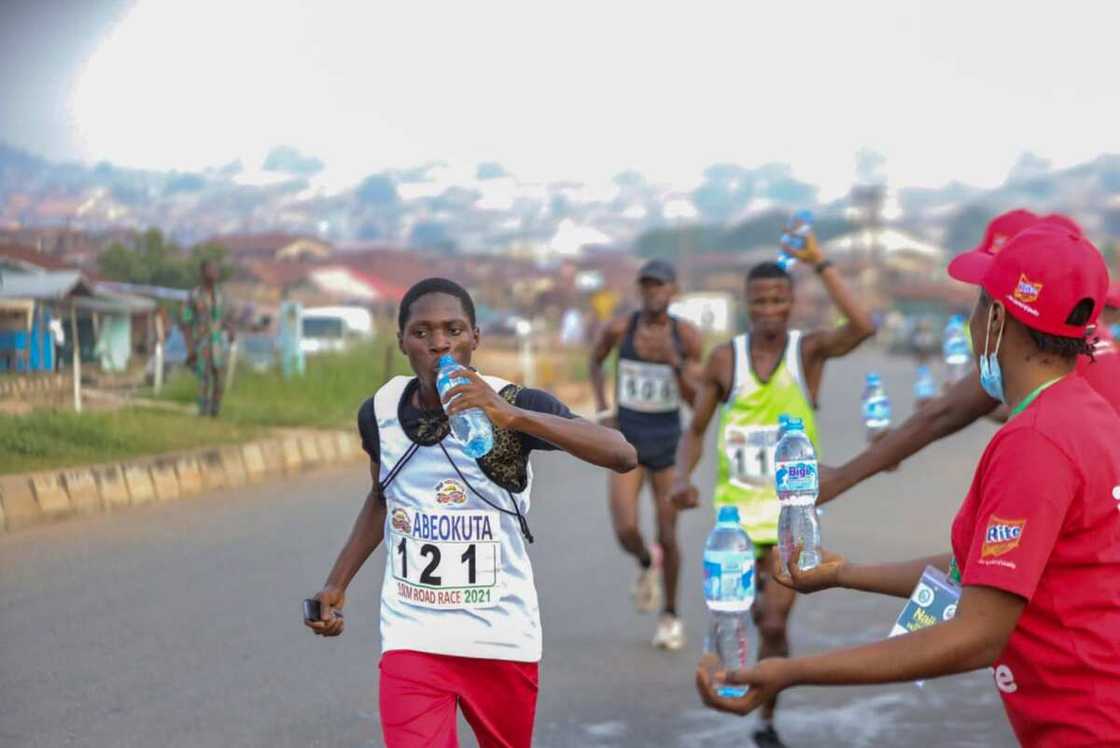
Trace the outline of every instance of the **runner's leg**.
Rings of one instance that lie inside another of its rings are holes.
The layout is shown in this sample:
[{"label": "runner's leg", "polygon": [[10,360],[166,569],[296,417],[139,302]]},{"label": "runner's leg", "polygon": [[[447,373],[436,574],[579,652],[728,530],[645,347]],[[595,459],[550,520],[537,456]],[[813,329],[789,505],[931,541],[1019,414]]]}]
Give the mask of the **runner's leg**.
[{"label": "runner's leg", "polygon": [[[795,601],[795,592],[769,579],[774,556],[778,551],[776,546],[770,545],[756,564],[756,572],[762,587],[754,605],[752,613],[760,635],[758,658],[777,657],[788,657],[789,651],[787,632],[788,619]],[[772,720],[776,707],[777,697],[764,704],[761,715],[764,720]]]},{"label": "runner's leg", "polygon": [[411,651],[392,651],[382,655],[380,667],[379,708],[384,742],[387,748],[458,748],[456,708],[457,695],[449,686],[448,667],[441,656]]},{"label": "runner's leg", "polygon": [[658,539],[663,555],[662,560],[665,595],[664,612],[676,616],[677,590],[681,555],[677,535],[677,521],[678,511],[671,500],[671,492],[675,471],[672,466],[651,473],[651,482],[655,501]]},{"label": "runner's leg", "polygon": [[461,658],[455,658],[463,663],[458,669],[460,678],[457,689],[460,695],[460,704],[465,718],[472,728],[481,748],[531,748],[539,683],[539,667],[537,663]]},{"label": "runner's leg", "polygon": [[646,471],[641,465],[625,474],[611,473],[609,477],[609,498],[612,523],[619,544],[625,551],[635,557],[643,568],[649,568],[651,561],[650,553],[640,532],[638,524],[638,501]]}]

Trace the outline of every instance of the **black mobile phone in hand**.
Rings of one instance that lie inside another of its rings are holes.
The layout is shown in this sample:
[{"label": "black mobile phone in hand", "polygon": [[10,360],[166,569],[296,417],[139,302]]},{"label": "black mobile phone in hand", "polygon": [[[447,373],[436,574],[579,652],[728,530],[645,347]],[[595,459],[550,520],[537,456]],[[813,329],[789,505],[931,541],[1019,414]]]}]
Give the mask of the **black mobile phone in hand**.
[{"label": "black mobile phone in hand", "polygon": [[321,604],[319,600],[315,599],[305,599],[303,602],[303,617],[306,622],[321,621]]}]

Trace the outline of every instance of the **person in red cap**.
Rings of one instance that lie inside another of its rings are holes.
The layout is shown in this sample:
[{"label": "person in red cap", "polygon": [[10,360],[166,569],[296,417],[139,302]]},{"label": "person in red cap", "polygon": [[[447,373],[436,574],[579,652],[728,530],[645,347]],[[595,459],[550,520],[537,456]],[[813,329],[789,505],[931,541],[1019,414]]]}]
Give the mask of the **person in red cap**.
[{"label": "person in red cap", "polygon": [[[837,586],[909,598],[928,563],[961,584],[959,603],[947,620],[872,644],[793,659],[769,659],[743,671],[712,672],[719,662],[702,658],[695,680],[704,702],[713,708],[744,715],[785,689],[797,685],[871,684],[925,679],[991,667],[1016,737],[1024,746],[1120,746],[1120,438],[1120,416],[1074,369],[1077,355],[1089,354],[1088,332],[1101,313],[1108,282],[1107,270],[1096,248],[1076,232],[1053,225],[1040,225],[1019,233],[985,266],[950,266],[953,277],[982,287],[969,323],[984,390],[1012,408],[1010,420],[993,437],[981,457],[969,491],[951,527],[952,553],[900,563],[858,565],[825,551],[820,565],[802,573],[797,568],[797,552],[785,570],[775,563],[775,580],[805,593]],[[722,682],[750,686],[744,697],[727,698],[715,690]]]},{"label": "person in red cap", "polygon": [[[832,501],[870,477],[897,466],[904,460],[934,442],[957,432],[987,416],[1003,421],[1001,404],[983,390],[977,372],[954,383],[940,396],[930,400],[898,427],[888,431],[857,455],[839,467],[821,467],[819,505]],[[1025,220],[1032,226],[1042,222],[1081,234],[1080,227],[1070,218],[1055,213],[1040,218],[1026,210],[1015,210],[998,216],[989,225],[982,242],[974,249],[955,258],[950,267],[951,273],[982,272],[1005,245],[1007,232],[1017,233],[1023,229]],[[1094,333],[1099,338],[1091,356],[1078,356],[1076,371],[1120,413],[1120,354],[1120,344],[1113,341],[1119,331],[1109,331],[1111,309],[1106,308]],[[1120,307],[1120,297],[1114,304]],[[1114,289],[1120,291],[1120,283]]]},{"label": "person in red cap", "polygon": [[1107,331],[1109,336],[1115,341],[1120,341],[1120,280],[1112,285],[1106,298],[1105,305],[1105,309],[1102,314],[1101,327]]}]

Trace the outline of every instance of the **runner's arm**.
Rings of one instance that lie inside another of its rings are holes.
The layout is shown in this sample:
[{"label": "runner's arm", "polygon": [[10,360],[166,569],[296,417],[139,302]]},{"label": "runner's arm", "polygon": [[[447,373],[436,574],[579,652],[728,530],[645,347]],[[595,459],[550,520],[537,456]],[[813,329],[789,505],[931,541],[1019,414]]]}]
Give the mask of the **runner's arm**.
[{"label": "runner's arm", "polygon": [[372,486],[354,524],[350,535],[339,554],[322,588],[314,597],[320,604],[320,616],[318,620],[305,620],[304,624],[318,636],[333,637],[342,634],[345,626],[342,610],[345,604],[347,587],[369,556],[382,542],[387,507],[379,487],[379,465],[377,460],[370,458],[370,469]]},{"label": "runner's arm", "polygon": [[604,327],[592,348],[589,363],[589,376],[593,391],[597,412],[602,413],[608,409],[606,394],[606,385],[602,367],[603,363],[618,343],[623,329],[621,324],[625,320],[621,318],[615,318]]},{"label": "runner's arm", "polygon": [[898,463],[935,441],[956,432],[994,410],[998,404],[980,388],[978,375],[974,374],[957,382],[943,395],[929,402],[897,428],[871,444],[859,455],[835,470],[823,472],[818,505],[826,503],[868,478]]},{"label": "runner's arm", "polygon": [[344,592],[353,578],[364,563],[383,540],[386,503],[379,487],[379,463],[371,458],[370,465],[371,487],[353,526],[351,533],[339,554],[324,586]]},{"label": "runner's arm", "polygon": [[690,406],[694,406],[696,397],[702,385],[702,353],[703,343],[700,331],[694,324],[682,321],[679,325],[683,350],[683,358],[674,368],[681,396]]},{"label": "runner's arm", "polygon": [[676,472],[672,491],[673,501],[683,508],[698,506],[698,493],[691,483],[691,476],[702,454],[705,433],[718,405],[724,398],[725,392],[723,374],[731,369],[732,361],[732,349],[729,343],[715,348],[709,356],[700,380],[700,387],[694,400],[692,417],[680,440],[675,460]]},{"label": "runner's arm", "polygon": [[481,408],[495,427],[517,431],[544,441],[586,462],[622,473],[630,471],[637,466],[637,455],[634,448],[619,431],[579,418],[572,418],[534,411],[511,404],[485,382],[477,372],[469,369],[459,369],[454,375],[469,381],[451,388],[443,394],[444,409],[448,416],[474,408]]},{"label": "runner's arm", "polygon": [[806,247],[800,252],[795,254],[799,259],[812,265],[817,271],[832,301],[844,316],[846,320],[842,326],[814,331],[806,336],[803,346],[803,353],[807,359],[819,361],[846,355],[862,342],[875,334],[876,329],[868,309],[860,302],[848,287],[835,267],[831,265],[820,268],[825,258],[814,234],[810,233],[806,238]]}]

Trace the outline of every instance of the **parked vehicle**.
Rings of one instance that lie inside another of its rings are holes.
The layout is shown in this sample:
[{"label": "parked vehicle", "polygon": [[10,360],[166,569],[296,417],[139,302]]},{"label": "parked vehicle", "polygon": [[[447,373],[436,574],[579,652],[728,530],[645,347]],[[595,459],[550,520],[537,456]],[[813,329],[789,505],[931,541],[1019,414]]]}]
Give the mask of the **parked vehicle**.
[{"label": "parked vehicle", "polygon": [[345,350],[357,342],[372,339],[374,335],[373,316],[367,308],[356,306],[335,306],[303,309],[302,319],[302,336],[299,348],[307,355],[313,355],[324,352]]}]

